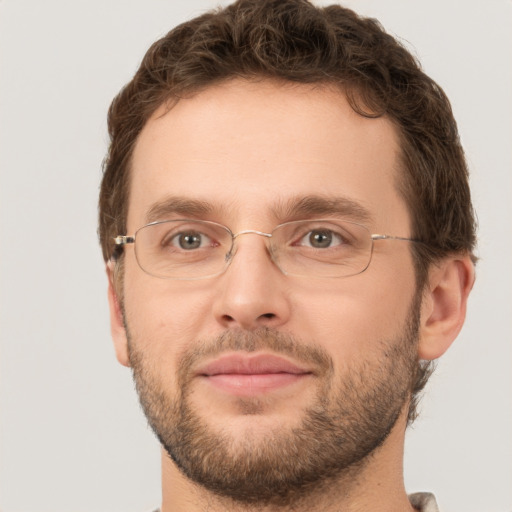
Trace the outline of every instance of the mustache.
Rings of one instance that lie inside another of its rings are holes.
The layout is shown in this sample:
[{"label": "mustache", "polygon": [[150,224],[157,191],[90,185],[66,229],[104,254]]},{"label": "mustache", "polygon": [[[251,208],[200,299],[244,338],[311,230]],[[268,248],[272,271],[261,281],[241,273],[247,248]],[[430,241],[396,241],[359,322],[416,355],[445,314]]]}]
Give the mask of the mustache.
[{"label": "mustache", "polygon": [[297,361],[297,362],[315,366],[319,374],[329,374],[333,372],[334,366],[332,358],[324,348],[312,343],[306,343],[300,340],[295,336],[265,326],[252,331],[232,330],[224,332],[214,338],[201,340],[192,347],[186,348],[179,358],[178,373],[179,381],[184,382],[192,373],[193,368],[206,358],[214,358],[228,352],[247,352],[268,351],[280,355],[286,356]]}]

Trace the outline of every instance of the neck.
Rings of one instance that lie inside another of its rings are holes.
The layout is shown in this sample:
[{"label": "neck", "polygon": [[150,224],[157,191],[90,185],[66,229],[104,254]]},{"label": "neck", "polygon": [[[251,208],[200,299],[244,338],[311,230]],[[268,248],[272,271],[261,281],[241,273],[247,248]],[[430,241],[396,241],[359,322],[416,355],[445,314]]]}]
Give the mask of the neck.
[{"label": "neck", "polygon": [[233,502],[229,499],[217,496],[191,481],[181,473],[166,453],[162,450],[162,512],[284,512],[293,510],[295,512],[311,511],[334,512],[358,512],[370,510],[378,510],[384,512],[410,512],[414,510],[407,497],[403,481],[403,450],[407,415],[403,413],[385,442],[360,465],[347,471],[334,481],[319,484],[311,493],[288,505],[269,505],[253,504],[247,505]]}]

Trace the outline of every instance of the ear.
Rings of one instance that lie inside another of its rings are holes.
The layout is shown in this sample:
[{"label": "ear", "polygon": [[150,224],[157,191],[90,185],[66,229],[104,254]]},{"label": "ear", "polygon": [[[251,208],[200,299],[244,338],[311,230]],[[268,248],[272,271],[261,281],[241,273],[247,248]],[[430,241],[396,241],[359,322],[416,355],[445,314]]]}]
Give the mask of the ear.
[{"label": "ear", "polygon": [[419,351],[419,359],[430,360],[436,359],[445,353],[459,333],[465,320],[467,300],[475,279],[474,266],[469,256],[456,256],[447,258],[432,266],[422,299]]},{"label": "ear", "polygon": [[114,263],[110,262],[107,265],[106,270],[108,278],[108,296],[110,315],[111,334],[114,344],[117,360],[123,365],[128,367],[130,366],[128,354],[128,343],[127,338],[120,301],[116,291],[114,271]]}]

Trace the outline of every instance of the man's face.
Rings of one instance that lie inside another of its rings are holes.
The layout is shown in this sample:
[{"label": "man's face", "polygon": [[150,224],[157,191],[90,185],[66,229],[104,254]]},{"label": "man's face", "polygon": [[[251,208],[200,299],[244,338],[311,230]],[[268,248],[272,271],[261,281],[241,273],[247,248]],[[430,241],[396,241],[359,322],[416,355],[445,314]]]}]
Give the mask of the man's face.
[{"label": "man's face", "polygon": [[[385,439],[407,402],[412,370],[415,364],[418,313],[414,273],[409,243],[377,240],[368,270],[345,279],[285,276],[271,260],[264,237],[251,233],[236,239],[236,254],[227,270],[216,277],[188,281],[158,279],[141,271],[131,246],[125,250],[123,302],[129,357],[145,412],[165,448],[183,472],[211,490],[250,502],[284,489],[301,489],[355,467]],[[134,151],[128,220],[129,235],[151,220],[195,218],[223,223],[235,233],[245,230],[269,232],[280,223],[302,219],[340,217],[333,205],[345,203],[343,217],[357,221],[364,210],[364,223],[371,232],[410,237],[410,220],[405,204],[396,190],[399,146],[393,125],[384,118],[369,120],[354,113],[341,93],[324,88],[235,81],[208,89],[190,99],[181,100],[168,113],[162,108],[150,119],[141,134]],[[305,198],[317,207],[295,211]]]}]

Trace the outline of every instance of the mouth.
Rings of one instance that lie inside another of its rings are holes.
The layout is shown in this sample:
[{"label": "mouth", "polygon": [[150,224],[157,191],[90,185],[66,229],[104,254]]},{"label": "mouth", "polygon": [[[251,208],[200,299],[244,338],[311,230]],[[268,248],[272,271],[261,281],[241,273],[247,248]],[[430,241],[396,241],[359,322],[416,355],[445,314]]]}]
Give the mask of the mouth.
[{"label": "mouth", "polygon": [[238,353],[226,355],[206,364],[199,369],[196,375],[219,390],[235,396],[253,396],[268,393],[297,383],[312,375],[312,370],[296,364],[282,357],[270,354],[256,354]]}]

